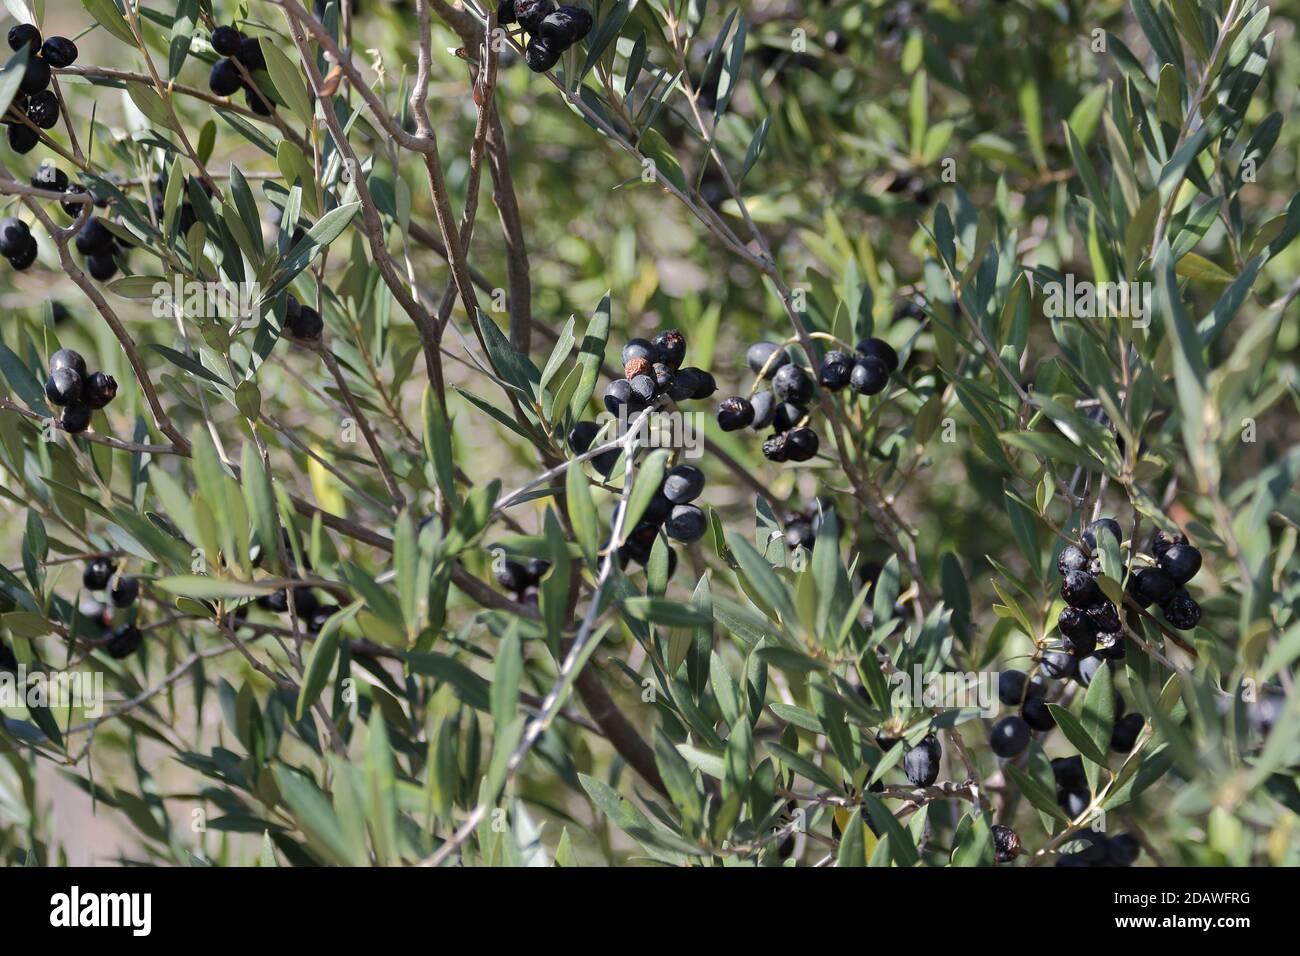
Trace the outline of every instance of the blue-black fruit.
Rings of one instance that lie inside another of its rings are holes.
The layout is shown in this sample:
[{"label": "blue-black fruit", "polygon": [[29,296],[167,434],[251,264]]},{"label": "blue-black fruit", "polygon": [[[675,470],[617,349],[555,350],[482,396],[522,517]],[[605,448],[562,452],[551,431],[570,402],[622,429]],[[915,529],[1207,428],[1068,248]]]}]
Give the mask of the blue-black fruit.
[{"label": "blue-black fruit", "polygon": [[1110,745],[1111,749],[1119,753],[1127,753],[1131,752],[1145,724],[1144,718],[1140,713],[1134,712],[1121,716],[1114,725]]},{"label": "blue-black fruit", "polygon": [[239,53],[243,38],[238,30],[230,25],[220,25],[213,30],[211,36],[211,43],[214,50],[223,57],[235,56]]},{"label": "blue-black fruit", "polygon": [[850,375],[850,385],[856,393],[867,396],[877,394],[884,390],[888,383],[889,372],[887,366],[880,360],[872,356],[865,356],[854,365]]},{"label": "blue-black fruit", "polygon": [[11,123],[6,126],[6,136],[9,146],[15,153],[22,154],[30,152],[39,143],[40,137],[36,130],[22,123]]},{"label": "blue-black fruit", "polygon": [[117,264],[112,250],[105,252],[92,254],[86,257],[86,264],[87,270],[94,279],[101,282],[106,281],[117,273]]},{"label": "blue-black fruit", "polygon": [[762,445],[762,453],[769,460],[775,462],[783,462],[787,460],[787,433],[775,433],[765,440]]},{"label": "blue-black fruit", "polygon": [[68,189],[69,181],[67,174],[62,170],[47,162],[41,165],[33,174],[30,180],[32,187],[58,192],[64,192]]},{"label": "blue-black fruit", "polygon": [[96,216],[90,216],[85,222],[77,234],[75,240],[75,245],[79,253],[87,256],[111,251],[114,244],[114,234],[105,227],[101,219]]},{"label": "blue-black fruit", "polygon": [[1045,675],[1053,679],[1066,679],[1074,675],[1077,660],[1064,652],[1050,651],[1042,655],[1041,660],[1042,670]]},{"label": "blue-black fruit", "polygon": [[1109,531],[1114,537],[1116,544],[1122,543],[1123,537],[1122,529],[1115,519],[1107,517],[1098,519],[1090,523],[1082,536],[1085,542],[1091,550],[1097,550],[1099,546],[1097,532],[1103,528]]},{"label": "blue-black fruit", "polygon": [[1085,609],[1096,603],[1103,596],[1093,576],[1085,572],[1077,571],[1069,571],[1064,577],[1064,581],[1061,588],[1061,597],[1072,607]]},{"label": "blue-black fruit", "polygon": [[[660,333],[653,338],[652,345],[657,352],[658,360],[675,369],[680,367],[686,352],[686,340],[683,334],[678,330],[672,329]],[[570,10],[578,8],[562,7],[561,10]]]},{"label": "blue-black fruit", "polygon": [[19,87],[21,92],[30,96],[47,89],[50,83],[51,75],[50,65],[44,60],[38,57],[28,60]]},{"label": "blue-black fruit", "polygon": [[1086,614],[1094,632],[1099,633],[1113,633],[1121,630],[1122,626],[1117,608],[1113,603],[1108,600],[1103,599],[1090,606],[1086,610]]},{"label": "blue-black fruit", "polygon": [[662,487],[662,495],[673,504],[685,504],[691,502],[701,494],[705,485],[705,474],[695,466],[683,464],[672,468],[665,477]]},{"label": "blue-black fruit", "polygon": [[525,60],[528,66],[533,72],[542,73],[552,69],[558,62],[563,52],[562,46],[550,43],[540,36],[531,36],[525,48]]},{"label": "blue-black fruit", "polygon": [[0,254],[8,257],[16,255],[24,249],[31,238],[30,230],[26,223],[15,217],[6,217],[0,221]]},{"label": "blue-black fruit", "polygon": [[759,342],[749,347],[746,354],[747,363],[752,372],[757,375],[762,374],[766,377],[770,377],[775,374],[777,370],[789,364],[790,360],[788,354],[779,346],[770,342]]},{"label": "blue-black fruit", "polygon": [[224,58],[214,62],[209,75],[209,87],[212,93],[219,96],[230,96],[236,94],[243,84],[243,79],[233,59]]},{"label": "blue-black fruit", "polygon": [[1135,570],[1129,579],[1128,592],[1143,609],[1166,599],[1176,586],[1176,582],[1165,571],[1158,567],[1144,567]]},{"label": "blue-black fruit", "polygon": [[139,591],[139,582],[137,578],[121,574],[114,582],[111,591],[111,600],[113,605],[118,608],[128,608],[136,601]]},{"label": "blue-black fruit", "polygon": [[802,367],[790,364],[779,369],[773,377],[773,392],[782,401],[797,404],[805,404],[812,398],[814,390],[813,380]]},{"label": "blue-black fruit", "polygon": [[100,557],[91,560],[87,565],[83,573],[83,586],[89,591],[100,591],[106,587],[114,571],[114,564],[107,558]]},{"label": "blue-black fruit", "polygon": [[562,6],[542,19],[539,29],[540,34],[548,43],[565,48],[581,40],[590,32],[593,22],[591,14],[585,9],[575,6]]},{"label": "blue-black fruit", "polygon": [[994,824],[991,828],[991,833],[994,841],[995,859],[996,863],[1008,863],[1018,857],[1021,851],[1021,843],[1017,833],[1009,827],[999,824]]},{"label": "blue-black fruit", "polygon": [[84,357],[74,350],[65,348],[57,350],[49,359],[49,369],[51,373],[59,369],[68,368],[76,372],[79,377],[85,378],[87,368]]},{"label": "blue-black fruit", "polygon": [[494,569],[494,576],[497,582],[503,589],[512,594],[518,594],[532,582],[525,566],[521,563],[512,559],[504,559]]},{"label": "blue-black fruit", "polygon": [[596,422],[588,421],[580,421],[573,426],[567,437],[569,447],[577,455],[583,454],[588,450],[599,431],[599,426]]},{"label": "blue-black fruit", "polygon": [[1185,588],[1179,587],[1167,597],[1161,605],[1163,615],[1168,623],[1175,628],[1181,630],[1191,630],[1195,628],[1201,616],[1201,609],[1199,605],[1189,594]]},{"label": "blue-black fruit", "polygon": [[707,520],[703,511],[693,504],[675,505],[665,525],[665,529],[669,536],[684,543],[690,543],[700,539],[704,534],[707,528]]},{"label": "blue-black fruit", "polygon": [[1080,548],[1071,544],[1064,547],[1058,556],[1057,563],[1058,572],[1063,576],[1070,571],[1086,571],[1089,565],[1089,558]]},{"label": "blue-black fruit", "polygon": [[1063,636],[1072,639],[1081,639],[1092,635],[1094,630],[1085,610],[1067,605],[1063,608],[1058,617],[1058,626]]},{"label": "blue-black fruit", "polygon": [[1151,546],[1151,553],[1159,560],[1174,544],[1188,544],[1185,536],[1179,533],[1170,534],[1164,531],[1158,531],[1153,538]]},{"label": "blue-black fruit", "polygon": [[768,390],[761,390],[752,395],[749,400],[754,412],[754,416],[750,426],[755,431],[763,430],[772,424],[777,405],[773,393]]},{"label": "blue-black fruit", "polygon": [[24,46],[28,46],[30,54],[34,54],[40,49],[42,42],[42,37],[38,28],[31,24],[21,23],[10,28],[7,37],[10,48],[16,52]]},{"label": "blue-black fruit", "polygon": [[27,114],[32,123],[42,129],[50,130],[57,125],[60,114],[58,98],[53,91],[47,89],[37,93],[30,98],[27,109]]},{"label": "blue-black fruit", "polygon": [[41,48],[41,54],[44,60],[53,68],[61,69],[72,65],[78,57],[78,48],[72,40],[61,36],[52,36],[45,40]]},{"label": "blue-black fruit", "polygon": [[998,693],[1000,702],[1007,706],[1018,706],[1026,699],[1033,697],[1041,697],[1045,691],[1040,681],[1029,681],[1028,674],[1015,668],[999,672]]},{"label": "blue-black fruit", "polygon": [[81,398],[84,380],[71,369],[61,368],[50,373],[45,385],[45,396],[52,404],[62,407],[77,403]]},{"label": "blue-black fruit", "polygon": [[832,391],[837,391],[848,385],[853,365],[852,357],[847,353],[839,350],[828,351],[823,358],[819,372],[819,381],[822,386]]},{"label": "blue-black fruit", "polygon": [[789,460],[797,462],[802,462],[810,460],[816,455],[819,448],[819,439],[815,431],[807,427],[798,427],[790,431],[786,437],[786,454]]},{"label": "blue-black fruit", "polygon": [[989,739],[991,748],[997,756],[1008,759],[1018,756],[1028,745],[1031,735],[1029,726],[1021,717],[1009,716],[998,721],[991,730]]},{"label": "blue-black fruit", "polygon": [[139,628],[131,625],[124,625],[111,632],[105,645],[106,652],[114,659],[123,659],[136,652],[142,643],[143,635]]},{"label": "blue-black fruit", "polygon": [[1202,555],[1198,549],[1188,544],[1176,544],[1170,546],[1159,559],[1159,567],[1178,585],[1186,584],[1199,572],[1202,562]]},{"label": "blue-black fruit", "polygon": [[1108,864],[1116,866],[1130,866],[1138,860],[1141,852],[1141,844],[1134,836],[1128,833],[1119,833],[1110,837],[1107,842]]},{"label": "blue-black fruit", "polygon": [[937,737],[931,734],[906,753],[903,758],[904,770],[908,780],[913,786],[926,787],[933,785],[938,777],[942,753],[942,749]]},{"label": "blue-black fruit", "polygon": [[874,357],[882,363],[890,374],[898,370],[899,366],[899,358],[897,352],[888,343],[881,339],[873,337],[858,342],[855,349],[863,356]]},{"label": "blue-black fruit", "polygon": [[776,431],[785,432],[797,427],[808,416],[808,411],[804,406],[788,402],[781,402],[775,406],[772,416],[771,425]]},{"label": "blue-black fruit", "polygon": [[256,70],[265,69],[266,65],[265,57],[257,38],[249,36],[241,39],[238,50],[234,55],[250,73]]},{"label": "blue-black fruit", "polygon": [[1031,697],[1025,701],[1021,709],[1021,716],[1024,721],[1031,729],[1041,732],[1048,732],[1056,726],[1056,722],[1046,701],[1038,697]]}]

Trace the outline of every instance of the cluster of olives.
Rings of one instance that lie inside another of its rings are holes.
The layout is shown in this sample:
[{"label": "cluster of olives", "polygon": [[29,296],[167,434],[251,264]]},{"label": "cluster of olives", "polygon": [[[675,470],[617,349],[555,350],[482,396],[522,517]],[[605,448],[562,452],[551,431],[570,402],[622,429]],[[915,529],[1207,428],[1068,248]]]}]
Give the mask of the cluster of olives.
[{"label": "cluster of olives", "polygon": [[252,83],[245,79],[245,73],[250,77],[255,70],[265,69],[266,65],[264,54],[256,37],[245,37],[233,25],[220,25],[213,30],[210,39],[213,49],[223,57],[214,63],[209,76],[209,88],[217,96],[232,96],[243,88],[247,107],[259,115],[267,117],[273,110],[266,96]]},{"label": "cluster of olives", "polygon": [[555,66],[563,52],[584,38],[591,30],[593,23],[592,14],[582,7],[567,5],[559,6],[552,0],[501,0],[497,9],[497,21],[502,26],[517,23],[530,35],[525,47],[525,60],[533,72],[545,72]]},{"label": "cluster of olives", "polygon": [[60,104],[56,93],[50,89],[52,70],[72,65],[79,54],[74,42],[65,37],[53,36],[43,40],[39,28],[23,22],[10,28],[7,39],[12,50],[17,51],[27,47],[29,56],[18,90],[4,119],[8,144],[16,153],[23,154],[31,151],[39,143],[39,135],[33,127],[52,130],[60,118]]},{"label": "cluster of olives", "polygon": [[103,409],[116,397],[118,386],[113,376],[101,371],[88,375],[85,360],[77,351],[62,348],[51,356],[49,375],[45,384],[45,396],[53,404],[63,409],[59,424],[66,431],[74,434],[83,432],[89,427],[93,410]]},{"label": "cluster of olives", "polygon": [[[723,430],[732,431],[749,427],[756,431],[772,428],[772,432],[762,445],[763,456],[774,462],[811,460],[817,453],[821,444],[817,432],[807,424],[817,383],[833,392],[849,387],[860,395],[875,395],[884,390],[892,373],[899,368],[899,356],[889,344],[878,338],[868,338],[859,342],[852,353],[839,349],[828,351],[822,359],[816,382],[809,370],[792,362],[788,350],[771,342],[758,342],[749,347],[746,356],[748,366],[757,377],[749,397],[732,396],[719,403],[716,419]],[[766,382],[770,382],[770,388],[760,388]]]},{"label": "cluster of olives", "polygon": [[1159,530],[1152,541],[1151,550],[1156,564],[1134,570],[1129,581],[1128,592],[1132,599],[1145,608],[1154,603],[1159,606],[1166,621],[1179,630],[1190,630],[1195,628],[1201,617],[1201,607],[1190,595],[1185,586],[1199,571],[1202,564],[1202,553],[1189,543],[1183,534],[1169,534]]},{"label": "cluster of olives", "polygon": [[[123,574],[114,575],[116,568],[114,562],[106,557],[97,557],[88,562],[83,572],[83,586],[90,592],[102,592],[108,590],[111,607],[126,609],[134,604],[139,594],[139,583],[136,578]],[[131,623],[112,628],[112,611],[110,606],[92,598],[81,603],[79,610],[85,617],[96,622],[107,631],[103,645],[106,652],[115,659],[124,659],[137,651],[144,639],[140,629]]]}]

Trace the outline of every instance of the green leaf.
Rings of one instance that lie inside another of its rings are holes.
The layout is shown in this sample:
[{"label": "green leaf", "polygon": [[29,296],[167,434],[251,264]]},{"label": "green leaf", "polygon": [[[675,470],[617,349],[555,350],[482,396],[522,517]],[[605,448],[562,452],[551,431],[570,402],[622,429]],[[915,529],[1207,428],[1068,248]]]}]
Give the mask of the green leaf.
[{"label": "green leaf", "polygon": [[341,641],[342,626],[356,614],[364,604],[360,600],[336,612],[328,618],[313,644],[296,704],[295,719],[302,720],[309,708],[316,702],[324,688],[334,667]]},{"label": "green leaf", "polygon": [[607,292],[601,300],[586,329],[579,351],[577,363],[581,370],[581,377],[569,405],[571,422],[581,420],[597,384],[610,330],[611,310],[611,295]]},{"label": "green leaf", "polygon": [[1059,727],[1070,742],[1080,751],[1081,755],[1101,767],[1105,767],[1107,762],[1104,748],[1099,747],[1081,721],[1072,712],[1057,704],[1053,703],[1048,705]]},{"label": "green leaf", "polygon": [[297,66],[277,47],[272,38],[264,35],[258,39],[266,61],[266,67],[277,92],[289,108],[306,127],[313,126],[314,112],[305,87],[305,82]]}]

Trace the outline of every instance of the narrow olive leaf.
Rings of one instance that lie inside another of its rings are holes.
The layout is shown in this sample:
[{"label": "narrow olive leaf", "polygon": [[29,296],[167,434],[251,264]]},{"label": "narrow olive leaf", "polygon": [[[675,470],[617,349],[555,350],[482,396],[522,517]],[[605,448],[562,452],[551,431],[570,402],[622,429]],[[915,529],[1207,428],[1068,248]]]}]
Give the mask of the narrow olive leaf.
[{"label": "narrow olive leaf", "polygon": [[135,49],[136,41],[129,26],[113,0],[81,0],[82,5],[95,21],[115,37]]},{"label": "narrow olive leaf", "polygon": [[1099,751],[1104,754],[1108,750],[1115,721],[1115,697],[1112,674],[1109,666],[1101,666],[1094,674],[1085,695],[1081,720],[1082,727],[1094,743]]},{"label": "narrow olive leaf", "polygon": [[623,536],[619,544],[626,542],[628,536],[637,525],[649,504],[662,485],[669,453],[667,449],[658,449],[651,453],[641,466],[634,480],[632,491],[629,497],[623,524]]},{"label": "narrow olive leaf", "polygon": [[266,63],[266,67],[277,92],[289,108],[304,125],[310,127],[313,122],[313,111],[311,101],[307,93],[304,80],[297,66],[276,45],[271,37],[262,36],[259,41]]},{"label": "narrow olive leaf", "polygon": [[51,414],[45,400],[44,390],[37,378],[8,346],[0,341],[0,370],[11,387],[31,409],[47,417]]},{"label": "narrow olive leaf", "polygon": [[198,17],[198,0],[179,0],[171,28],[171,35],[169,43],[168,68],[168,77],[174,79],[181,71],[189,52],[196,21]]},{"label": "narrow olive leaf", "polygon": [[1098,746],[1080,720],[1067,709],[1054,703],[1048,705],[1050,710],[1062,732],[1084,757],[1102,767],[1106,767],[1105,749]]},{"label": "narrow olive leaf", "polygon": [[395,864],[401,859],[398,832],[397,789],[392,746],[389,739],[382,707],[373,707],[371,715],[365,758],[367,790],[368,822],[377,861],[380,865]]},{"label": "narrow olive leaf", "polygon": [[261,545],[262,569],[276,574],[281,571],[278,526],[274,496],[270,478],[255,446],[250,441],[243,446],[240,479],[246,506]]},{"label": "narrow olive leaf", "polygon": [[566,480],[566,494],[568,513],[575,537],[582,550],[589,569],[596,569],[598,562],[599,534],[599,515],[592,497],[589,482],[579,466],[572,465],[567,469]]},{"label": "narrow olive leaf", "polygon": [[570,402],[570,420],[576,422],[582,418],[597,384],[610,330],[611,312],[611,298],[608,291],[601,300],[586,329],[580,348],[577,362],[582,371],[580,380]]},{"label": "narrow olive leaf", "polygon": [[660,728],[656,729],[654,743],[655,760],[671,800],[681,813],[684,830],[690,833],[702,818],[703,799],[690,765]]},{"label": "narrow olive leaf", "polygon": [[700,608],[674,600],[651,597],[632,597],[624,600],[622,606],[625,613],[635,620],[644,621],[666,627],[696,627],[705,626],[712,622],[710,615]]},{"label": "narrow olive leaf", "polygon": [[[262,303],[268,303],[291,284],[294,279],[315,257],[325,247],[334,241],[351,222],[361,207],[361,202],[351,202],[334,208],[321,217],[288,252],[277,270],[275,279],[262,294]],[[260,250],[260,224],[258,232]]]},{"label": "narrow olive leaf", "polygon": [[457,697],[476,710],[490,712],[490,684],[458,660],[438,653],[411,652],[404,655],[403,659],[413,673],[431,677],[452,687]]},{"label": "narrow olive leaf", "polygon": [[915,866],[919,861],[919,855],[911,835],[902,826],[885,805],[870,793],[862,793],[863,806],[868,817],[883,832],[883,836],[888,838],[890,845],[890,851],[896,864],[905,868]]},{"label": "narrow olive leaf", "polygon": [[588,52],[582,67],[577,75],[580,82],[591,70],[617,35],[626,21],[631,10],[630,0],[619,0],[614,6],[602,19],[588,41]]},{"label": "narrow olive leaf", "polygon": [[196,360],[168,347],[153,343],[146,343],[146,346],[161,355],[173,364],[186,371],[229,389],[231,386],[224,379],[204,366]]},{"label": "narrow olive leaf", "polygon": [[768,562],[741,535],[731,535],[728,539],[732,551],[740,566],[739,575],[748,586],[754,590],[770,611],[776,615],[774,619],[788,627],[797,626],[798,616],[788,588]]},{"label": "narrow olive leaf", "polygon": [[15,96],[24,77],[28,58],[28,47],[25,43],[0,69],[0,115],[6,113]]},{"label": "narrow olive leaf", "polygon": [[1054,795],[1050,789],[1012,763],[1008,762],[1003,764],[1003,770],[1012,780],[1018,789],[1039,811],[1065,823],[1069,823],[1069,817],[1057,803]]},{"label": "narrow olive leaf", "polygon": [[494,661],[496,665],[491,686],[491,714],[495,724],[502,727],[512,721],[517,715],[523,664],[517,619],[513,621],[498,646]]},{"label": "narrow olive leaf", "polygon": [[576,316],[571,316],[562,329],[554,347],[542,372],[539,383],[539,388],[544,389],[559,370],[568,358],[576,341],[574,331],[576,324]]},{"label": "narrow olive leaf", "polygon": [[867,862],[864,836],[865,828],[862,817],[861,807],[855,807],[844,828],[837,854],[836,865],[840,867],[865,867]]},{"label": "narrow olive leaf", "polygon": [[777,760],[793,771],[819,786],[836,789],[841,785],[826,771],[801,755],[777,743],[769,742],[767,748]]},{"label": "narrow olive leaf", "polygon": [[736,88],[740,83],[747,28],[746,20],[743,15],[737,19],[736,28],[728,47],[727,55],[718,83],[717,96],[714,117],[715,124],[720,121],[728,106]]},{"label": "narrow olive leaf", "polygon": [[420,629],[420,600],[427,591],[427,582],[420,579],[420,558],[415,524],[408,509],[404,509],[396,522],[394,535],[393,558],[397,594],[408,641],[413,643]]},{"label": "narrow olive leaf", "polygon": [[751,170],[763,152],[771,122],[770,117],[765,117],[758,126],[748,146],[737,182],[742,182]]},{"label": "narrow olive leaf", "polygon": [[547,507],[544,520],[544,534],[551,568],[540,583],[540,604],[548,645],[558,660],[562,652],[561,642],[569,606],[569,587],[571,564],[567,539],[554,508]]},{"label": "narrow olive leaf", "polygon": [[313,644],[295,707],[295,720],[302,720],[309,708],[316,702],[327,683],[337,658],[343,625],[360,610],[364,602],[356,601],[330,616]]},{"label": "narrow olive leaf", "polygon": [[326,797],[306,776],[286,765],[277,763],[272,767],[277,787],[297,822],[311,845],[335,864],[361,866],[368,862],[363,855],[358,858],[354,844],[348,839],[335,811]]}]

